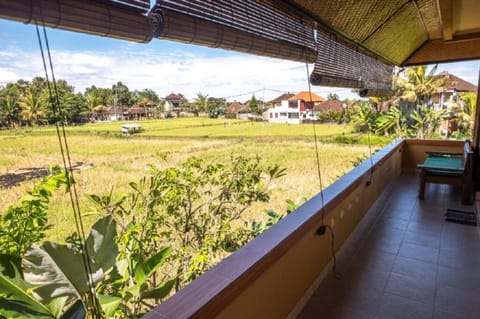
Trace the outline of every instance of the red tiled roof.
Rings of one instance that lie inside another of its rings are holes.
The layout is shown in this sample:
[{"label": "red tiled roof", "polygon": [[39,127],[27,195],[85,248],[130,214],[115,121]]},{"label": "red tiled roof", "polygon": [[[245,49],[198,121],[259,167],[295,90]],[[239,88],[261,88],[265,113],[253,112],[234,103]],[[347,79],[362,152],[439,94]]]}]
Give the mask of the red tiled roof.
[{"label": "red tiled roof", "polygon": [[131,114],[145,114],[146,112],[144,108],[138,105],[134,105],[128,109],[127,112]]},{"label": "red tiled roof", "polygon": [[308,102],[324,102],[325,100],[325,98],[319,96],[312,92],[313,93],[311,93],[307,91],[303,91],[299,93],[290,98],[289,100],[302,100]]},{"label": "red tiled roof", "polygon": [[316,111],[343,111],[342,102],[338,100],[326,100],[318,105],[314,106],[313,110]]},{"label": "red tiled roof", "polygon": [[288,100],[295,95],[291,93],[285,93],[270,101],[268,102],[274,104],[278,104],[282,102],[280,101]]},{"label": "red tiled roof", "polygon": [[236,113],[241,111],[245,111],[248,110],[249,107],[248,104],[242,104],[236,101],[233,101],[228,107],[228,112],[231,113]]},{"label": "red tiled roof", "polygon": [[477,91],[477,86],[458,77],[450,73],[446,72],[443,72],[435,76],[436,77],[445,76],[446,74],[447,77],[445,89],[450,90],[454,90],[458,92],[472,92],[476,93]]},{"label": "red tiled roof", "polygon": [[183,99],[183,95],[179,94],[176,94],[172,93],[167,96],[166,96],[165,100],[170,101],[178,101]]}]

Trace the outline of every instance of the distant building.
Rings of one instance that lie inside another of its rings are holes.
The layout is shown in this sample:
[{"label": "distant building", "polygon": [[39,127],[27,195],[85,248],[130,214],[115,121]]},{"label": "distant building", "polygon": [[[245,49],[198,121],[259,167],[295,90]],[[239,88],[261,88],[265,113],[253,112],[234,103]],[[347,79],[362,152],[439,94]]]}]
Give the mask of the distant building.
[{"label": "distant building", "polygon": [[165,97],[165,102],[164,107],[167,112],[180,108],[184,99],[185,99],[183,95],[179,93],[180,94],[176,94],[172,93]]},{"label": "distant building", "polygon": [[235,100],[234,102],[230,103],[228,107],[227,108],[227,112],[230,113],[235,113],[248,112],[249,108],[249,104],[247,103],[243,104],[238,102]]},{"label": "distant building", "polygon": [[287,93],[269,102],[274,106],[268,109],[267,114],[268,121],[272,123],[279,123],[300,124],[303,120],[314,119],[313,114],[313,108],[320,103],[325,101],[324,98],[312,93],[304,91],[294,95]]},{"label": "distant building", "polygon": [[142,107],[136,104],[127,109],[126,113],[128,121],[129,120],[137,120],[146,118],[147,115],[146,112],[145,108]]},{"label": "distant building", "polygon": [[343,108],[342,101],[338,100],[327,100],[325,101],[320,103],[313,107],[313,111],[317,112],[328,111],[334,111],[339,112],[343,111]]},{"label": "distant building", "polygon": [[477,93],[477,86],[458,77],[448,72],[445,71],[433,77],[446,77],[446,81],[444,89],[440,92],[432,95],[431,100],[435,110],[443,109],[448,109],[453,97],[460,93],[466,92],[470,92]]}]

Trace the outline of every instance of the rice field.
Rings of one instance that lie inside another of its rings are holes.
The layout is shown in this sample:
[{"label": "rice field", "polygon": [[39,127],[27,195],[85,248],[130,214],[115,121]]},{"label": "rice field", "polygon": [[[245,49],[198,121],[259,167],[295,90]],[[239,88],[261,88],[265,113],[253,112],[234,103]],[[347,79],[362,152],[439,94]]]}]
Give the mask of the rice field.
[{"label": "rice field", "polygon": [[[82,213],[87,223],[93,222],[96,218],[91,212],[91,205],[84,194],[105,194],[112,189],[118,193],[126,191],[129,183],[148,174],[151,165],[161,168],[175,166],[192,156],[200,157],[212,162],[227,162],[232,155],[258,156],[267,163],[276,164],[287,169],[287,174],[271,184],[271,199],[269,203],[253,206],[247,214],[261,220],[267,207],[279,212],[285,212],[287,198],[297,202],[305,198],[310,198],[320,191],[317,167],[313,125],[293,125],[199,118],[162,120],[141,121],[143,132],[127,138],[120,134],[120,122],[91,124],[66,128],[69,148],[72,163],[81,163],[82,167],[75,175]],[[62,164],[55,127],[31,128],[13,131],[0,131],[0,177],[30,168],[41,169]],[[339,144],[334,142],[337,136],[351,136],[350,128],[342,125],[323,124],[314,126],[317,137],[322,180],[325,187],[354,167],[355,163],[369,155],[369,146],[360,144]],[[68,197],[61,191],[57,191],[53,199],[49,211],[49,221],[56,226],[49,235],[49,239],[61,241],[73,231],[73,216]],[[4,211],[37,183],[39,178],[26,180],[12,187],[0,188],[0,212]],[[374,144],[373,149],[379,148]]]}]

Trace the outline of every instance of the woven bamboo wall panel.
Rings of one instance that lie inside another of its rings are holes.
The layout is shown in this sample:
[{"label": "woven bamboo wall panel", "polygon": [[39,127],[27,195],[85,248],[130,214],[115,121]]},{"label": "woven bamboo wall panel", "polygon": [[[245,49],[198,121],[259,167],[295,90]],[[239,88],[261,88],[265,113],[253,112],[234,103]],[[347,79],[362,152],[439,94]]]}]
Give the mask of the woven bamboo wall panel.
[{"label": "woven bamboo wall panel", "polygon": [[[385,24],[374,33],[364,44],[374,52],[383,56],[388,56],[392,59],[394,63],[399,65],[409,57],[410,53],[414,51],[421,46],[424,42],[428,40],[428,35],[426,31],[416,4],[412,2],[402,7],[400,11]],[[398,43],[402,43],[402,48],[398,49]]]}]

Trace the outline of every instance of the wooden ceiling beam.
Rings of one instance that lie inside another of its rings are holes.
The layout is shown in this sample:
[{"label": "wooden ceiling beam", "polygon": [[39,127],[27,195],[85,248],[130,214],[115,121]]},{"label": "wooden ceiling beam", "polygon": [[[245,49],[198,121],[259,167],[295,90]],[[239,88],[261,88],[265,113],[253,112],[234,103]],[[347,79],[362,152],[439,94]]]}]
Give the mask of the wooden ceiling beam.
[{"label": "wooden ceiling beam", "polygon": [[452,0],[439,0],[439,4],[441,19],[442,26],[443,32],[443,36],[444,40],[448,41],[453,39],[453,32],[454,34],[453,25],[453,11]]},{"label": "wooden ceiling beam", "polygon": [[407,66],[412,65],[431,64],[435,63],[452,62],[466,60],[480,59],[480,35],[475,33],[475,37],[468,37],[464,36],[456,38],[455,36],[452,41],[434,40],[427,42],[413,53],[402,65]]}]

